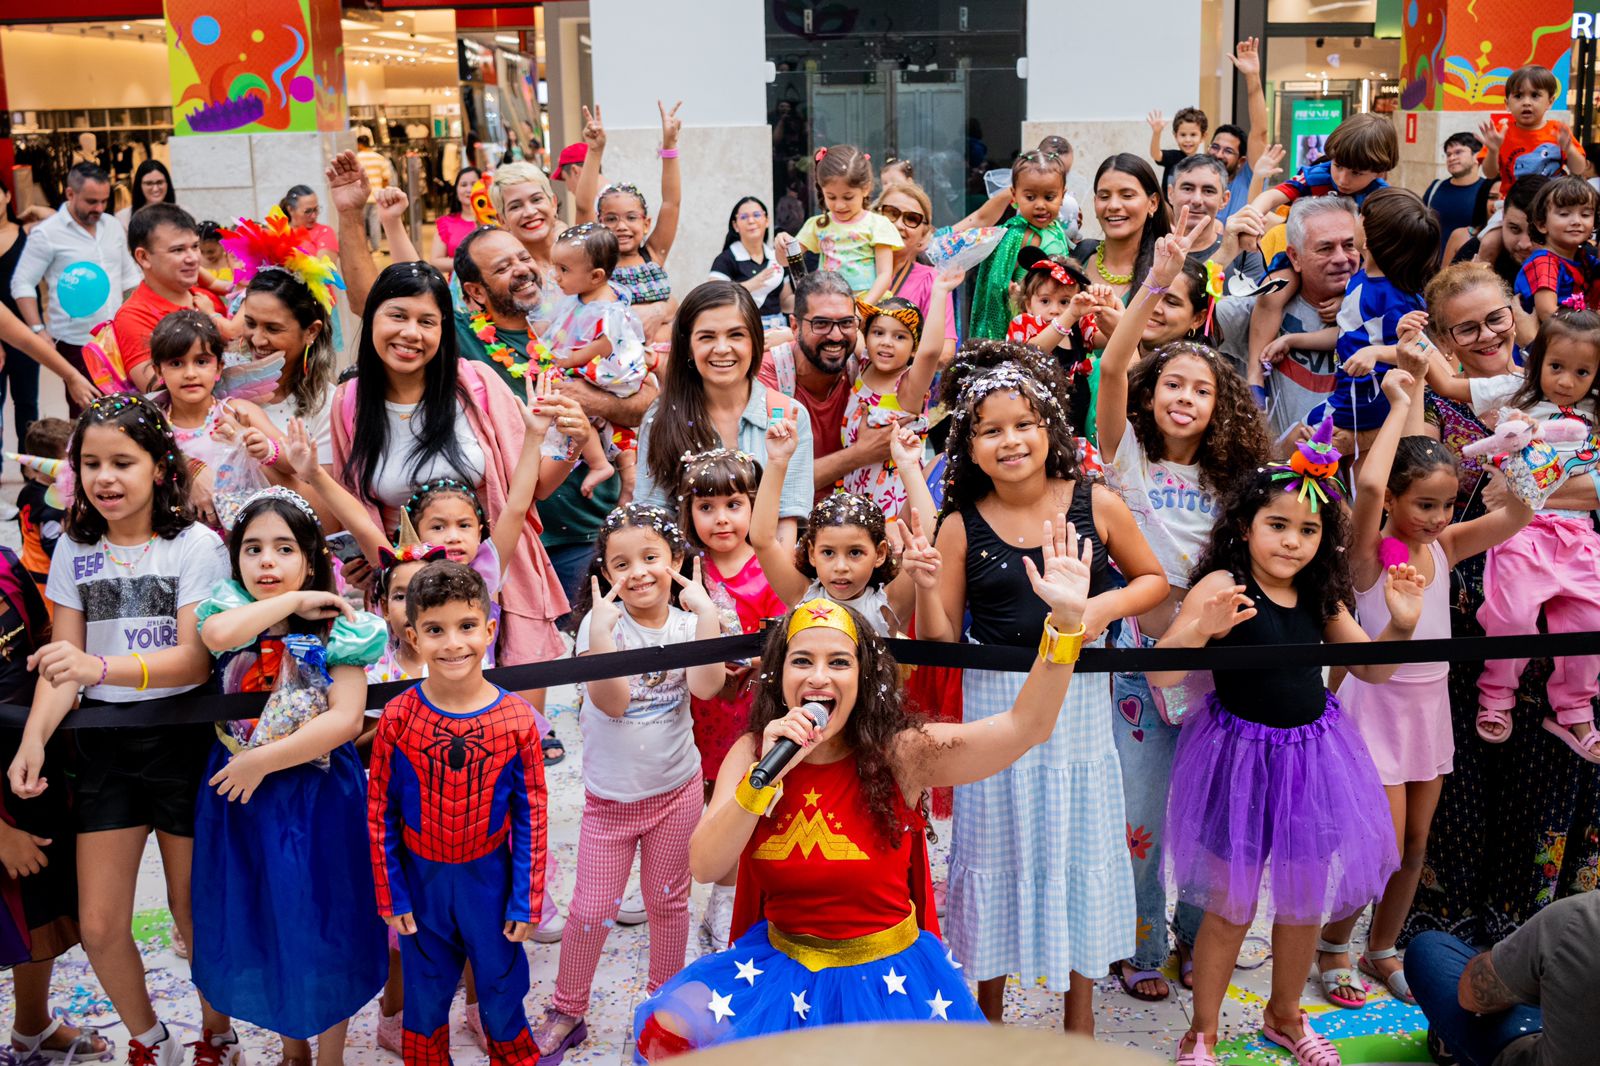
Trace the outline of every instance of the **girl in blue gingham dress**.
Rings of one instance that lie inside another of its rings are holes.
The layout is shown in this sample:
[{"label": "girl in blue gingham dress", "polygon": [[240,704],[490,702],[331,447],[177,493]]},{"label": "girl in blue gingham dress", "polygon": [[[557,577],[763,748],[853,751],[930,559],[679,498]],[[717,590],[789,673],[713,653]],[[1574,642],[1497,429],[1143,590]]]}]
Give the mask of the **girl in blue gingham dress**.
[{"label": "girl in blue gingham dress", "polygon": [[[1135,903],[1119,761],[1112,739],[1110,675],[1084,674],[1068,693],[1052,737],[996,776],[955,790],[946,936],[954,956],[979,983],[978,1001],[991,1020],[999,1021],[1007,974],[1066,993],[1066,1027],[1092,1033],[1092,983],[1135,947]],[[1082,473],[1077,462],[1078,442],[1056,397],[1069,395],[1059,367],[1025,346],[985,341],[964,350],[947,375],[943,400],[952,412],[945,499],[937,546],[942,559],[965,563],[942,568],[940,595],[944,616],[931,632],[919,613],[918,634],[955,640],[963,615],[970,613],[969,642],[1032,647],[1048,610],[1029,587],[1025,559],[1041,566],[1040,533],[1044,521],[1065,517],[1093,548],[1091,598],[1085,617],[1086,641],[1100,643],[1110,622],[1153,608],[1168,592],[1162,569],[1119,496]],[[973,722],[1009,709],[1020,691],[1023,674],[967,669],[963,675],[964,720]]]}]

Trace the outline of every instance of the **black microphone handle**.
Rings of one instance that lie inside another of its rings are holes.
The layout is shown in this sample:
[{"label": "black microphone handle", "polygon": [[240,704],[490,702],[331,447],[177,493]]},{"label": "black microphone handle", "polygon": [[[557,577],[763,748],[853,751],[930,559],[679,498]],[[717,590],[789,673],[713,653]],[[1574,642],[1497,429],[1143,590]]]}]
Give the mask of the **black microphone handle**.
[{"label": "black microphone handle", "polygon": [[751,786],[759,790],[767,787],[770,782],[801,750],[801,746],[790,738],[782,738],[774,745],[751,772],[749,779]]}]

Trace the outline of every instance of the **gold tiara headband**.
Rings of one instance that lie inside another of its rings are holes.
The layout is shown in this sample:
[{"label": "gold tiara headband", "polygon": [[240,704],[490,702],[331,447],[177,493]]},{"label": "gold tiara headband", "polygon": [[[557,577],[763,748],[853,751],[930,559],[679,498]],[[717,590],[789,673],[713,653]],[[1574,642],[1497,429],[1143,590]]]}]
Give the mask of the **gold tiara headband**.
[{"label": "gold tiara headband", "polygon": [[825,598],[816,598],[798,605],[791,614],[786,636],[792,640],[797,634],[811,628],[831,628],[844,634],[854,642],[859,642],[858,630],[848,611],[840,605]]}]

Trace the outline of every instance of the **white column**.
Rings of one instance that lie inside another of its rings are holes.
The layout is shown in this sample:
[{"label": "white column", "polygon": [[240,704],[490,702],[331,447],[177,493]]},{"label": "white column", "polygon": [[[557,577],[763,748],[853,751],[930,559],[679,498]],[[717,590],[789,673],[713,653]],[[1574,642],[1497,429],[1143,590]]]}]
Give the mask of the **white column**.
[{"label": "white column", "polygon": [[681,99],[680,167],[683,181],[682,222],[666,266],[678,298],[705,279],[714,258],[722,250],[723,221],[739,196],[756,195],[771,207],[772,144],[767,118],[766,52],[763,5],[743,0],[590,0],[594,97],[603,109],[608,138],[603,168],[607,179],[633,181],[647,196],[652,216],[660,209],[660,182],[658,97],[669,107]]},{"label": "white column", "polygon": [[[1067,185],[1084,209],[1084,234],[1100,235],[1091,211],[1093,173],[1104,157],[1127,151],[1148,159],[1149,131],[1143,116],[1158,107],[1169,117],[1182,106],[1198,106],[1202,33],[1216,34],[1216,27],[1202,24],[1202,5],[1194,0],[1124,0],[1085,2],[1029,0],[1026,20],[1027,76],[1023,146],[1034,147],[1046,135],[1064,135],[1074,147],[1075,163]],[[1210,116],[1214,128],[1222,119]]]}]

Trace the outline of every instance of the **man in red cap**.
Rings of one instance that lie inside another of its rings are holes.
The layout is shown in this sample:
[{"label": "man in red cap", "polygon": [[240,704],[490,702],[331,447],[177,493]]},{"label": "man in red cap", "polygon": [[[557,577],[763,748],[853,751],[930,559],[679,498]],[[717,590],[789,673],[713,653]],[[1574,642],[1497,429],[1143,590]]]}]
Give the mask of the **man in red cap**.
[{"label": "man in red cap", "polygon": [[568,216],[570,220],[576,218],[576,209],[574,200],[587,156],[588,146],[585,142],[579,141],[568,145],[562,149],[555,168],[551,175],[554,180],[562,181],[567,185],[569,207]]}]

